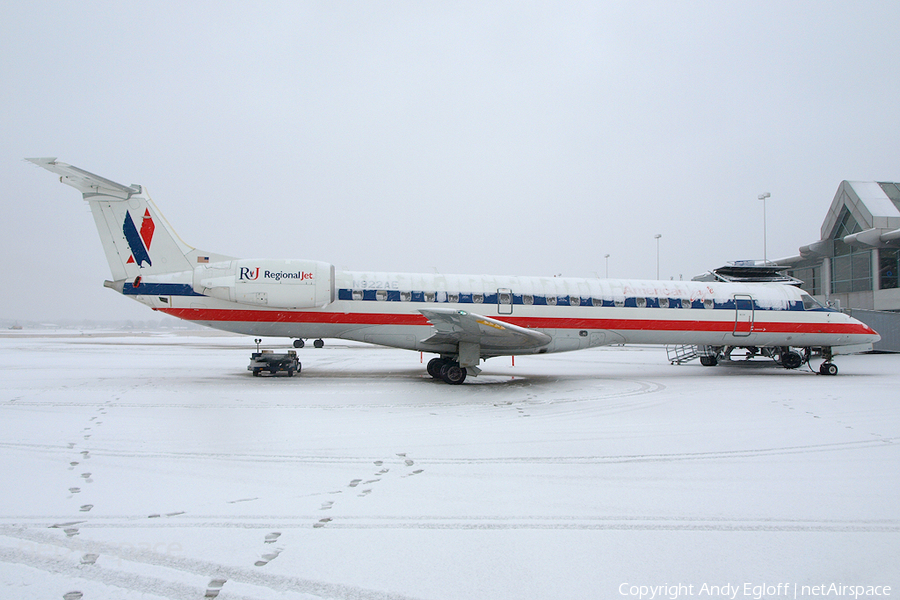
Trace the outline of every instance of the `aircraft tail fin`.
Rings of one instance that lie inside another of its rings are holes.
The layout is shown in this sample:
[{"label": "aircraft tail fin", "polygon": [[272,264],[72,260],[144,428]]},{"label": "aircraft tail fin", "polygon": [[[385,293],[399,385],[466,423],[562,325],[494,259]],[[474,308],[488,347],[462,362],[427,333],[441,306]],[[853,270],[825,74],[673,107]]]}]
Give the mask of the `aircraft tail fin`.
[{"label": "aircraft tail fin", "polygon": [[[65,163],[58,162],[55,158],[31,158],[26,160],[59,175],[60,181],[79,190],[90,206],[112,274],[113,281],[132,280],[140,276],[193,270],[198,262],[210,262],[210,256],[184,243],[176,234],[152,201],[141,185],[123,185]],[[228,258],[217,255],[213,260]]]}]

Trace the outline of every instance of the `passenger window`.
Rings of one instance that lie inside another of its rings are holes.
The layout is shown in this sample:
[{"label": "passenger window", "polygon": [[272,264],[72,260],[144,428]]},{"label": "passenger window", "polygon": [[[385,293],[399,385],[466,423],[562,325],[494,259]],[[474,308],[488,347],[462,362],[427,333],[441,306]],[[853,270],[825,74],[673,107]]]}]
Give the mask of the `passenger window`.
[{"label": "passenger window", "polygon": [[385,290],[377,290],[376,293],[376,300],[380,301],[384,301],[387,300],[387,291]]},{"label": "passenger window", "polygon": [[669,299],[667,298],[659,298],[659,307],[662,308],[668,308],[669,306]]},{"label": "passenger window", "polygon": [[570,305],[575,306],[579,306],[581,302],[580,301],[580,297],[574,296],[570,296],[569,301]]},{"label": "passenger window", "polygon": [[643,308],[646,307],[646,298],[640,297],[635,299],[635,306],[639,308]]},{"label": "passenger window", "polygon": [[[484,299],[484,295],[483,294],[479,294],[475,293],[477,294],[473,294],[472,299],[473,297],[473,303],[479,304],[483,303]],[[502,301],[501,299],[501,303],[503,303]]]},{"label": "passenger window", "polygon": [[352,300],[356,301],[360,301],[363,300],[363,291],[361,290],[353,290],[352,293]]},{"label": "passenger window", "polygon": [[411,292],[407,291],[401,291],[400,294],[400,300],[404,302],[407,302],[411,300]]},{"label": "passenger window", "polygon": [[523,294],[523,304],[528,305],[533,305],[534,301],[533,296],[529,294],[525,294],[524,296]]}]

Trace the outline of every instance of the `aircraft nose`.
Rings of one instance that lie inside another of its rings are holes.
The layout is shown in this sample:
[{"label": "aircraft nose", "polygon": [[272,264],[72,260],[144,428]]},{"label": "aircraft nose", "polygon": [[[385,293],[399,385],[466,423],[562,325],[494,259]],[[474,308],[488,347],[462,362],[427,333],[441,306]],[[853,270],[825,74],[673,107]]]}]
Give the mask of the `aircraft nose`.
[{"label": "aircraft nose", "polygon": [[877,342],[881,340],[881,336],[876,331],[866,324],[854,318],[850,318],[854,323],[859,326],[860,330],[860,335],[866,336],[865,341],[873,343]]}]

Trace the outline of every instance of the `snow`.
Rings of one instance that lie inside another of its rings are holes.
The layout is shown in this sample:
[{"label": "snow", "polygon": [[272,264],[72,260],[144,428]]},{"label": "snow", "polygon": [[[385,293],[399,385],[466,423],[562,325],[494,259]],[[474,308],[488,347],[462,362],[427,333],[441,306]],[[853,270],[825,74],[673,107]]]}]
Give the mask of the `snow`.
[{"label": "snow", "polygon": [[140,334],[59,332],[39,335],[25,330],[0,336],[3,498],[0,502],[0,593],[5,598],[124,598],[303,598],[403,599],[637,598],[630,586],[690,585],[694,597],[704,584],[739,586],[738,598],[786,596],[773,592],[758,594],[742,585],[881,585],[900,593],[900,409],[896,400],[900,355],[840,356],[837,378],[775,368],[765,361],[706,368],[694,363],[671,367],[662,348],[605,348],[555,355],[489,360],[482,376],[455,387],[429,379],[417,353],[342,342],[301,349],[302,376],[253,378],[247,370],[252,339],[211,332]]}]

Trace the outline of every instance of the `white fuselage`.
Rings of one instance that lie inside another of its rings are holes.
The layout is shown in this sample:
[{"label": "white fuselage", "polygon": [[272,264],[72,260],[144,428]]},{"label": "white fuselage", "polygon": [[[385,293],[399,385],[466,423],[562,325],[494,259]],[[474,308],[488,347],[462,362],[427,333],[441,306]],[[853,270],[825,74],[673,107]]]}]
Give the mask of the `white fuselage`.
[{"label": "white fuselage", "polygon": [[[162,312],[215,328],[252,335],[298,338],[339,338],[436,353],[453,353],[455,348],[423,343],[434,329],[419,310],[438,307],[462,310],[544,333],[552,339],[543,347],[493,352],[489,355],[559,352],[620,343],[811,347],[859,344],[877,341],[878,337],[870,328],[845,314],[819,306],[797,288],[780,284],[756,283],[722,283],[464,275],[447,275],[338,271],[331,276],[330,302],[316,308],[276,308],[235,302],[196,293],[196,284],[190,295],[164,294],[165,288],[152,288],[153,293],[126,285],[124,292]],[[285,289],[273,281],[272,290]]]}]

